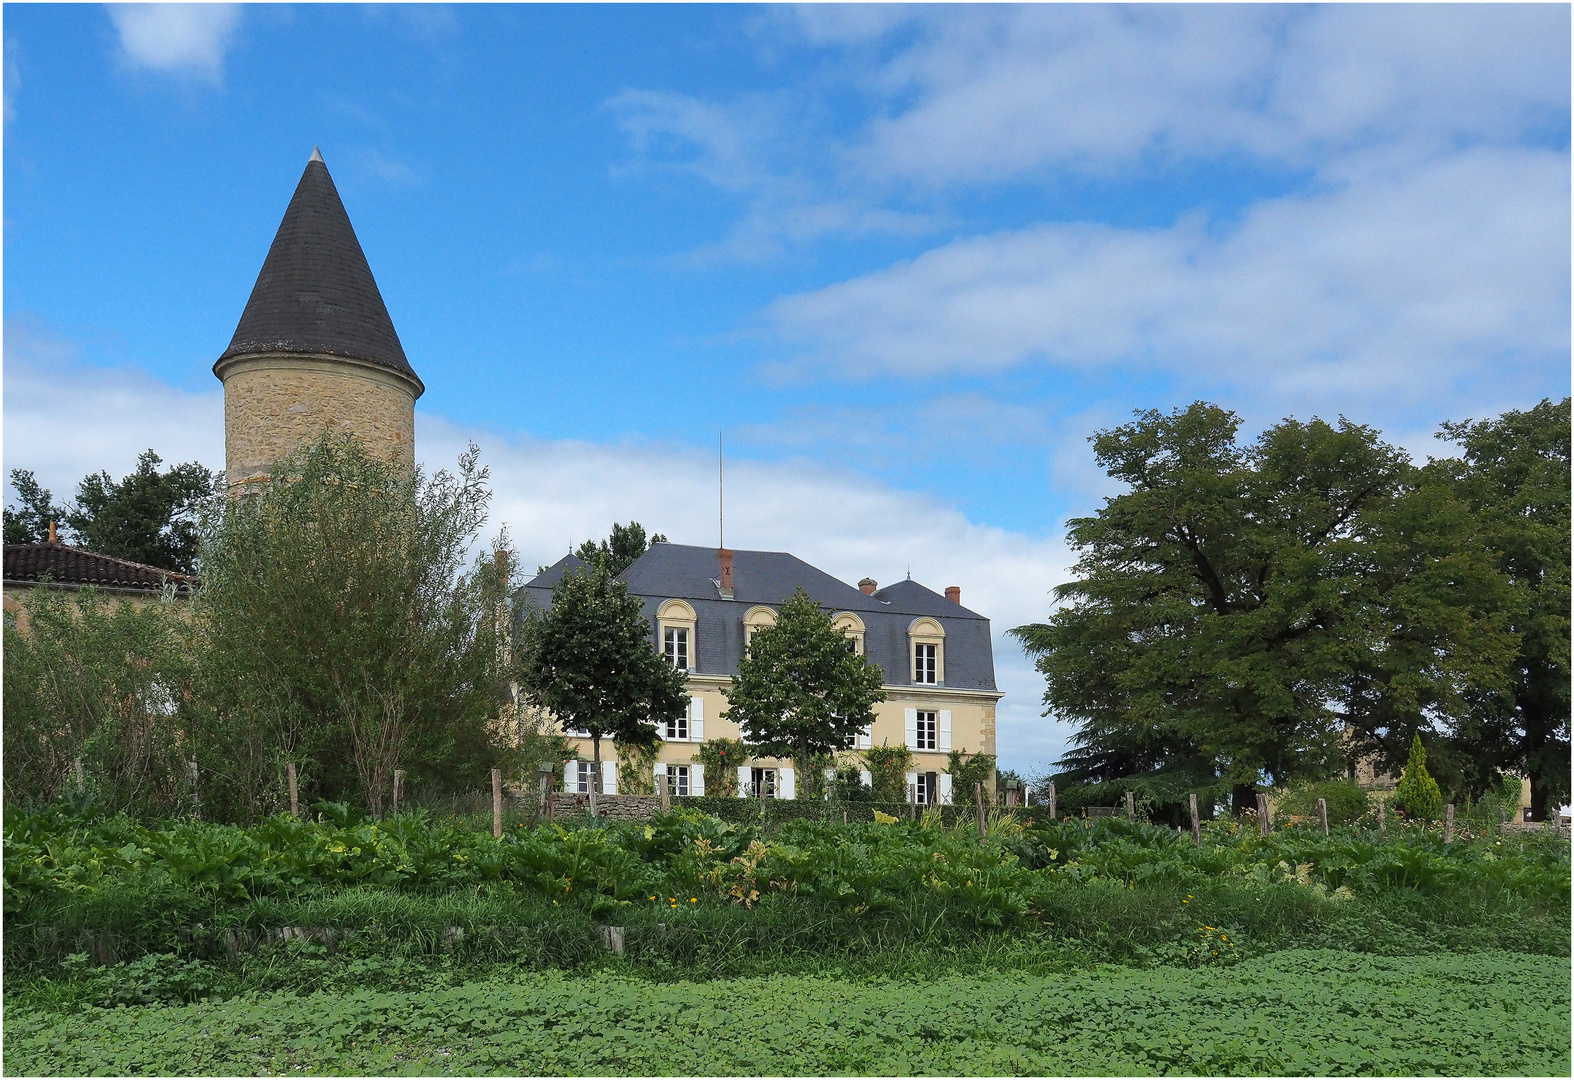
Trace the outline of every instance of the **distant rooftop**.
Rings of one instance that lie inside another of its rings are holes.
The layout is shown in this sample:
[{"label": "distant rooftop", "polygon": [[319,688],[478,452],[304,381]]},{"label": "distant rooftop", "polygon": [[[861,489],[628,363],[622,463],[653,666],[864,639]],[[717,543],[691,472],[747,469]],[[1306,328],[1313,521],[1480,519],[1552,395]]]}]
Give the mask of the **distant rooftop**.
[{"label": "distant rooftop", "polygon": [[105,588],[157,592],[168,582],[185,592],[197,583],[193,577],[55,542],[4,546],[4,579],[6,583],[49,583],[70,586],[94,586]]}]

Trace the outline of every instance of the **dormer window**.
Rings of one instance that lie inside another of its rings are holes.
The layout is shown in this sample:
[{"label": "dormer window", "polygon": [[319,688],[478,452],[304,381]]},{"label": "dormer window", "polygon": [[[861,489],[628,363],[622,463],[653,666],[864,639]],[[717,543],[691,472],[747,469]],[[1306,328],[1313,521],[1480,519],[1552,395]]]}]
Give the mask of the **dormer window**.
[{"label": "dormer window", "polygon": [[913,683],[923,685],[943,685],[945,680],[944,667],[944,630],[935,619],[925,617],[914,620],[909,628],[909,654],[911,662],[911,678]]},{"label": "dormer window", "polygon": [[776,612],[768,606],[756,606],[749,609],[744,616],[744,643],[746,651],[755,634],[761,630],[774,627],[776,620]]},{"label": "dormer window", "polygon": [[851,612],[843,612],[833,616],[833,626],[844,634],[847,639],[849,647],[856,655],[863,655],[864,647],[865,625],[859,616]]},{"label": "dormer window", "polygon": [[696,615],[692,607],[682,600],[674,599],[663,602],[657,613],[659,647],[669,663],[679,670],[692,671],[696,666],[696,644],[695,631],[697,623]]}]

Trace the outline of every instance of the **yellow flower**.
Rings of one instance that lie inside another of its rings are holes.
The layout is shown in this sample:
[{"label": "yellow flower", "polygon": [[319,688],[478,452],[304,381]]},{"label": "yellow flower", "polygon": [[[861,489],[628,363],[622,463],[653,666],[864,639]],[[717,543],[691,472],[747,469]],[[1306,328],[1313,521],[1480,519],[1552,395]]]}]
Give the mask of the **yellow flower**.
[{"label": "yellow flower", "polygon": [[697,898],[695,898],[691,897],[690,902],[691,903],[695,903],[697,902]]}]

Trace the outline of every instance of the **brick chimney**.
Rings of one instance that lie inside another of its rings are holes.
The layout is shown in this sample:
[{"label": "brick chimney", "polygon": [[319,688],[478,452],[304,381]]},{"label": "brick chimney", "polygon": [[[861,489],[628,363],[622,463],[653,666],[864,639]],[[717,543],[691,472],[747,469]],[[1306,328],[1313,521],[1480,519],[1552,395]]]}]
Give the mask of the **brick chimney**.
[{"label": "brick chimney", "polygon": [[725,598],[730,599],[734,596],[733,575],[733,561],[734,553],[731,549],[720,548],[718,550],[720,573],[719,584],[721,595]]},{"label": "brick chimney", "polygon": [[56,522],[50,521],[48,524],[48,542],[52,544],[58,542],[57,535]]},{"label": "brick chimney", "polygon": [[878,586],[876,580],[868,577],[866,577],[858,583],[859,590],[867,595],[873,595],[876,591]]},{"label": "brick chimney", "polygon": [[945,595],[948,600],[959,605],[960,601],[961,591],[959,586],[950,586],[945,589]]}]

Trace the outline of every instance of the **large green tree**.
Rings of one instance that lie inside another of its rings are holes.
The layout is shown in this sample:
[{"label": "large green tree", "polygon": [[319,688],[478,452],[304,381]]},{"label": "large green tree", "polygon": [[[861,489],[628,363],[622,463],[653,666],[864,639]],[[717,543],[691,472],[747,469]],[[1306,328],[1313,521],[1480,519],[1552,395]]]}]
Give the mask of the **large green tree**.
[{"label": "large green tree", "polygon": [[118,482],[102,471],[84,478],[79,485],[74,505],[65,518],[81,545],[93,551],[180,573],[194,572],[199,539],[199,519],[203,507],[218,488],[217,475],[194,461],[159,471],[161,458],[150,449],[139,456],[137,468]]},{"label": "large green tree", "polygon": [[[1510,585],[1496,607],[1515,633],[1516,645],[1504,682],[1475,694],[1472,726],[1464,740],[1474,758],[1499,769],[1519,771],[1531,780],[1533,817],[1542,821],[1570,797],[1570,398],[1557,402],[1545,400],[1529,410],[1507,412],[1495,419],[1444,424],[1441,436],[1459,446],[1462,457],[1433,462],[1428,468],[1445,478],[1470,510],[1488,553]],[[1488,790],[1491,778],[1482,776],[1476,786]]]},{"label": "large green tree", "polygon": [[1257,784],[1331,775],[1347,763],[1346,725],[1363,709],[1414,725],[1457,717],[1470,687],[1491,683],[1511,642],[1501,620],[1481,613],[1477,599],[1493,588],[1494,574],[1477,555],[1456,552],[1450,537],[1460,508],[1432,493],[1413,499],[1415,471],[1404,454],[1363,425],[1285,420],[1248,445],[1238,441],[1239,417],[1201,401],[1167,415],[1152,411],[1093,438],[1096,460],[1126,488],[1095,515],[1070,521],[1075,580],[1055,590],[1060,606],[1049,622],[1014,629],[1046,678],[1045,706],[1077,727],[1064,766],[1068,779],[1143,789],[1164,803],[1191,789],[1230,790],[1237,810],[1248,808]]},{"label": "large green tree", "polygon": [[731,681],[726,715],[737,724],[758,753],[791,758],[805,772],[805,792],[812,795],[822,780],[810,766],[851,745],[857,733],[873,723],[873,705],[885,699],[881,670],[855,651],[845,634],[833,625],[831,617],[801,587],[780,607],[774,626],[755,631]]},{"label": "large green tree", "polygon": [[608,737],[633,746],[648,746],[656,741],[661,727],[688,709],[687,673],[674,667],[655,649],[650,624],[642,612],[642,602],[595,561],[579,572],[569,571],[554,585],[550,609],[527,612],[520,621],[518,639],[524,666],[523,685],[532,702],[558,719],[564,730],[587,731],[592,741],[595,785],[601,785],[601,740]]},{"label": "large green tree", "polygon": [[205,719],[196,733],[210,803],[226,802],[225,813],[238,819],[278,808],[284,760],[297,762],[310,793],[336,800],[357,797],[377,811],[396,767],[408,770],[412,784],[473,790],[509,754],[498,721],[513,671],[507,646],[510,560],[492,551],[472,564],[469,553],[485,520],[490,493],[474,447],[460,460],[457,472],[425,473],[377,458],[351,437],[328,435],[274,466],[274,480],[239,498],[218,497],[206,521],[201,566],[202,588],[193,601],[193,614],[206,642],[202,658]]}]

